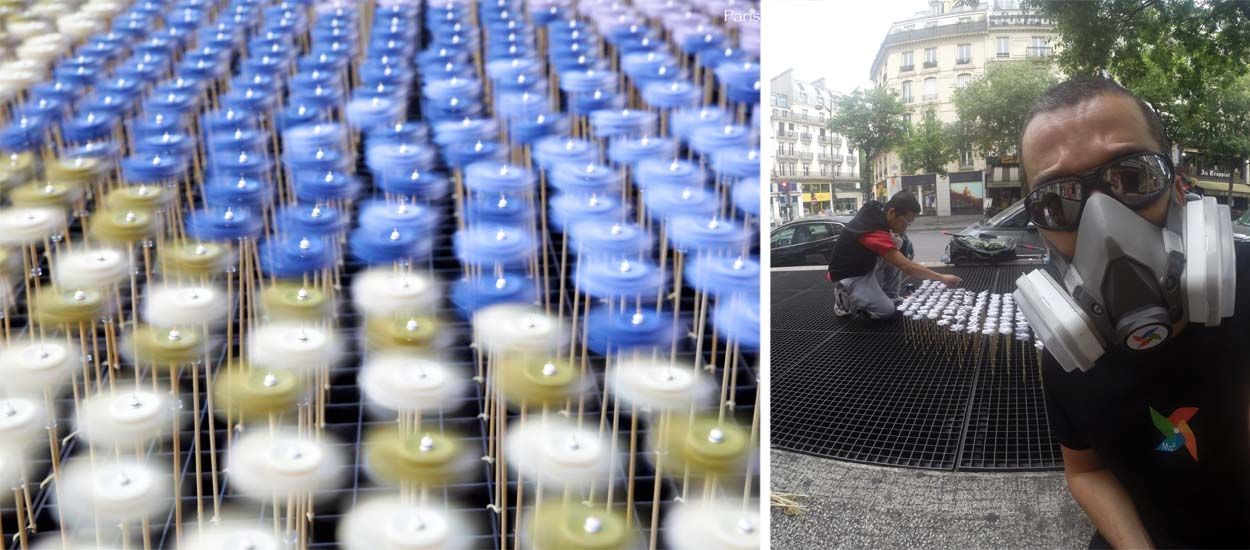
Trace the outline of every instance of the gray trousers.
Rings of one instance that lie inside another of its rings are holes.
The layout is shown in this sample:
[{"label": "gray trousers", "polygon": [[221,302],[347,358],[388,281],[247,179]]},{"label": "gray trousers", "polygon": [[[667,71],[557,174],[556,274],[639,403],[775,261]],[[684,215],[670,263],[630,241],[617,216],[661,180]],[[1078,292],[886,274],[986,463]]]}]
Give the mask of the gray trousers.
[{"label": "gray trousers", "polygon": [[900,270],[879,257],[872,271],[862,276],[845,278],[839,281],[835,286],[836,299],[852,313],[874,319],[889,319],[897,314],[894,299],[898,297],[903,276]]}]

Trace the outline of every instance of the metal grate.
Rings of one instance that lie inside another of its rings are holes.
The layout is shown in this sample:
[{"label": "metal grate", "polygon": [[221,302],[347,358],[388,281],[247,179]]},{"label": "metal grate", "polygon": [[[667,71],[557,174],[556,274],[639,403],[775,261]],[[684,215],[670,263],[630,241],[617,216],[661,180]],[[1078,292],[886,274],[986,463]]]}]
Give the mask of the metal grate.
[{"label": "metal grate", "polygon": [[[1042,470],[1062,467],[1058,446],[1049,429],[1034,352],[1027,343],[996,347],[992,356],[986,343],[980,355],[963,358],[937,350],[917,347],[907,342],[902,322],[883,323],[833,317],[831,288],[817,285],[782,304],[773,303],[771,401],[772,445],[782,449],[857,462],[920,468],[983,470]],[[1039,266],[1016,265],[996,267],[946,267],[935,271],[959,275],[967,289],[1011,292],[1018,276]],[[785,275],[790,288],[801,286],[804,280],[823,282],[823,272],[778,272],[774,277]]]},{"label": "metal grate", "polygon": [[782,448],[857,462],[928,468],[951,469],[955,464],[962,420],[971,386],[973,366],[959,366],[952,360],[914,352],[895,335],[846,332],[836,333],[814,349],[801,364],[789,369],[785,376],[771,377],[771,416],[773,444]]}]

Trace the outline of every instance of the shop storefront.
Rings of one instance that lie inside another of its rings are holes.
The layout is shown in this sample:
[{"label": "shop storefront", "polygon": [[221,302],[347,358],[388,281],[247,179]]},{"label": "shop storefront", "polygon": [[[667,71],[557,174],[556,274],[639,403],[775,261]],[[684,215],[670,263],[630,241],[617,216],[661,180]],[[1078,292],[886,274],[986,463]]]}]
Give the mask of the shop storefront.
[{"label": "shop storefront", "polygon": [[937,197],[936,174],[922,174],[920,175],[908,175],[902,176],[902,190],[909,192],[914,195],[921,204],[922,210],[920,215],[925,216],[937,215]]},{"label": "shop storefront", "polygon": [[832,201],[830,192],[824,192],[806,193],[801,194],[801,200],[808,215],[822,215],[832,213]]},{"label": "shop storefront", "polygon": [[[1228,204],[1229,183],[1226,178],[1222,181],[1216,181],[1209,179],[1195,179],[1192,191],[1200,195],[1215,197],[1219,204]],[[1232,191],[1232,202],[1230,209],[1235,219],[1245,212],[1250,204],[1250,185],[1242,183],[1234,183]]]},{"label": "shop storefront", "polygon": [[983,180],[984,172],[977,170],[972,171],[948,173],[949,185],[951,215],[978,214],[983,214],[985,207],[985,188]]},{"label": "shop storefront", "polygon": [[[1247,184],[1242,170],[1229,171],[1228,168],[1216,165],[1202,166],[1195,159],[1186,158],[1185,163],[1188,179],[1192,184],[1189,191],[1204,196],[1212,196],[1221,204],[1229,204],[1232,216],[1236,218],[1250,209],[1250,185]],[[1232,203],[1229,203],[1230,176],[1233,182],[1231,192]]]},{"label": "shop storefront", "polygon": [[985,181],[985,215],[991,216],[1023,198],[1021,169],[1017,159],[1013,156],[1005,156],[999,157],[991,156],[986,158]]}]

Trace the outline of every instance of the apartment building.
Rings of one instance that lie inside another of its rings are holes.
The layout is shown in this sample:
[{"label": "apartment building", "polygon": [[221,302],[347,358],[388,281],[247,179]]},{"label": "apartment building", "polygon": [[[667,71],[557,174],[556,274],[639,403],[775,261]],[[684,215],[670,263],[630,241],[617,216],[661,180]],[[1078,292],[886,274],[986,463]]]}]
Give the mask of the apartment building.
[{"label": "apartment building", "polygon": [[[954,91],[985,73],[991,64],[1025,61],[1049,63],[1053,53],[1053,25],[1049,20],[1021,9],[1020,0],[932,0],[925,11],[893,24],[881,45],[871,67],[870,77],[875,84],[895,91],[909,109],[909,118],[917,121],[932,107],[943,122],[954,122],[958,119],[953,99]],[[958,160],[945,167],[948,175],[904,173],[897,152],[891,151],[870,160],[876,196],[888,196],[900,190],[911,190],[920,200],[926,215],[972,214],[995,211],[1023,198],[1018,165],[1013,157],[981,158],[970,151],[961,152]]]},{"label": "apartment building", "polygon": [[798,79],[791,68],[771,79],[770,113],[772,140],[774,148],[770,179],[770,205],[774,225],[808,216],[829,212],[834,214],[857,210],[863,202],[865,191],[859,179],[857,151],[844,139],[826,127],[838,94],[827,88],[824,79],[809,82]]}]

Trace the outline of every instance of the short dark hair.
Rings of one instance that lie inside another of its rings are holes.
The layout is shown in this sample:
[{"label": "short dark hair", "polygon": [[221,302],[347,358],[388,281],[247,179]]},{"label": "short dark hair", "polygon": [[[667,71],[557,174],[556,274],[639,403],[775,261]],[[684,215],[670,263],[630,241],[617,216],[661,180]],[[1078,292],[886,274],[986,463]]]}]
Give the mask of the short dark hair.
[{"label": "short dark hair", "polygon": [[1104,94],[1119,94],[1133,99],[1141,111],[1153,138],[1161,147],[1160,153],[1166,154],[1172,145],[1167,136],[1161,119],[1152,106],[1112,80],[1102,76],[1078,76],[1053,86],[1042,93],[1034,102],[1024,118],[1021,128],[1020,144],[1017,151],[1020,162],[1022,176],[1027,180],[1023,167],[1023,134],[1031,122],[1037,115],[1078,105]]},{"label": "short dark hair", "polygon": [[907,191],[900,191],[891,197],[883,207],[887,212],[891,209],[895,209],[896,215],[905,215],[909,213],[914,213],[919,214],[921,210],[920,203],[913,194]]}]

